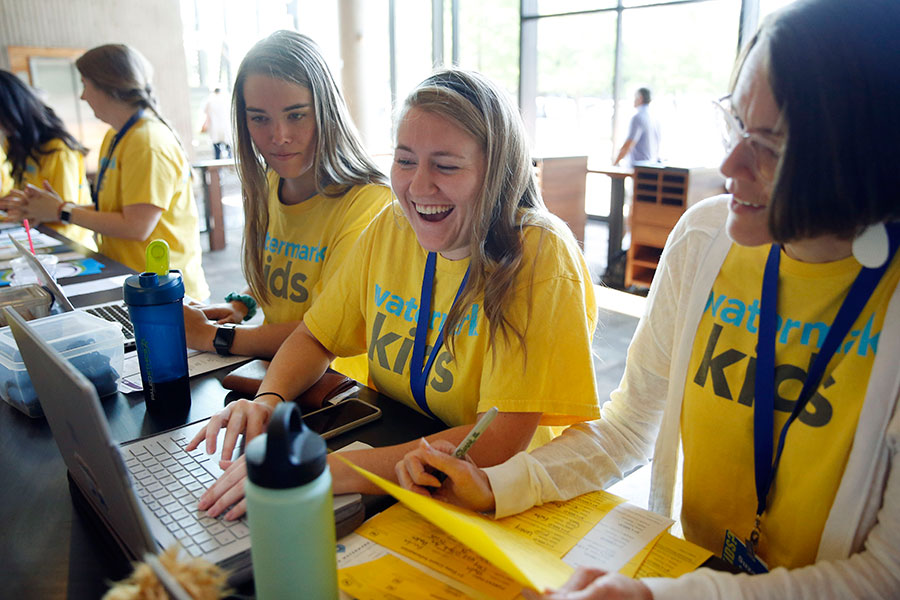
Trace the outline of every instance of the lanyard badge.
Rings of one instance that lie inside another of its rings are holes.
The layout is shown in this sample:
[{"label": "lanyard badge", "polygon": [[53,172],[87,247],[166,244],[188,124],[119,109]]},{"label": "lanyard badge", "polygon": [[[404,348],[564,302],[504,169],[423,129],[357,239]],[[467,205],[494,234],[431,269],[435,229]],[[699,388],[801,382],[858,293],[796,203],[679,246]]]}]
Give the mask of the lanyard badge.
[{"label": "lanyard badge", "polygon": [[92,199],[95,206],[98,206],[98,200],[102,182],[114,151],[120,141],[128,131],[143,115],[143,109],[140,109],[132,115],[119,131],[115,135],[106,154],[105,159],[102,163],[96,181],[92,195]]},{"label": "lanyard badge", "polygon": [[[431,410],[428,406],[426,398],[426,387],[428,375],[443,344],[444,332],[442,321],[438,336],[428,358],[427,363],[424,362],[428,326],[431,319],[431,311],[434,278],[436,265],[436,253],[429,252],[426,261],[422,284],[414,342],[410,363],[410,385],[413,396],[418,406],[427,414],[436,420],[440,420]],[[451,306],[455,305],[466,285],[469,275],[468,267]]]},{"label": "lanyard badge", "polygon": [[[773,243],[768,256],[762,283],[755,378],[754,424],[754,468],[757,505],[755,524],[748,540],[744,542],[751,562],[763,563],[755,556],[759,543],[761,521],[784,447],[786,436],[790,426],[802,412],[817,388],[831,359],[838,349],[865,306],[887,269],[900,244],[900,223],[886,223],[891,245],[888,260],[878,268],[863,267],[851,286],[808,373],[794,408],[780,432],[777,446],[774,450],[775,346],[777,324],[777,296],[781,246]],[[726,535],[726,553],[729,542],[730,530]],[[752,568],[750,572],[760,572]]]}]

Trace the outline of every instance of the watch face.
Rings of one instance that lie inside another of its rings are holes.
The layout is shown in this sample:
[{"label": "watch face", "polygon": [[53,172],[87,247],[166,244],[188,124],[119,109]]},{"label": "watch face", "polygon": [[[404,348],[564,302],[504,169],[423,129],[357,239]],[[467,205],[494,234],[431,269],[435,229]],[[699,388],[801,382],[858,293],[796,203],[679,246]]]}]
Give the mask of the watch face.
[{"label": "watch face", "polygon": [[235,324],[227,324],[218,327],[213,341],[213,345],[217,353],[221,355],[226,356],[230,354],[230,350],[235,336]]}]

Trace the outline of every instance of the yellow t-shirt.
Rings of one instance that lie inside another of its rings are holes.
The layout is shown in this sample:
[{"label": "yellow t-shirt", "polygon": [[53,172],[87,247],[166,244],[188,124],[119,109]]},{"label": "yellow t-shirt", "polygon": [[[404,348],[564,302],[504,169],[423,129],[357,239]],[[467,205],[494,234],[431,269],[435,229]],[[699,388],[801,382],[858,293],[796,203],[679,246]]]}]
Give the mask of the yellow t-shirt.
[{"label": "yellow t-shirt", "polygon": [[[733,245],[717,278],[695,338],[686,384],[681,422],[684,455],[683,522],[686,538],[721,555],[726,528],[745,540],[753,528],[756,510],[753,422],[754,381],[760,290],[768,246],[750,248]],[[888,301],[900,278],[900,260],[895,259],[825,372],[817,392],[791,426],[762,521],[759,554],[769,567],[795,568],[814,563],[822,532],[849,457]],[[775,444],[798,396],[807,372],[861,266],[853,257],[831,263],[813,264],[793,260],[782,252],[778,294],[778,329],[776,336]]]},{"label": "yellow t-shirt", "polygon": [[[268,302],[261,305],[267,323],[278,323],[301,320],[327,281],[335,274],[368,224],[391,200],[390,188],[376,184],[355,186],[339,197],[330,197],[319,194],[298,204],[289,206],[281,203],[278,196],[280,177],[271,170],[268,175],[269,191],[269,224],[263,248],[264,276],[269,297]],[[361,382],[367,382],[367,362],[363,353],[358,356],[337,359],[332,367]]]},{"label": "yellow t-shirt", "polygon": [[[27,160],[22,179],[22,186],[29,183],[43,190],[43,183],[46,179],[63,200],[81,205],[91,205],[90,191],[85,176],[84,155],[68,147],[63,140],[57,138],[46,143],[43,147],[39,162],[35,162],[31,157]],[[98,249],[93,239],[93,232],[77,225],[57,223],[48,225],[68,238],[94,250]]]},{"label": "yellow t-shirt", "polygon": [[[162,122],[146,114],[127,131],[112,154],[98,193],[98,210],[106,212],[121,212],[126,205],[149,204],[162,208],[163,212],[155,228],[145,242],[99,235],[99,251],[139,272],[145,269],[145,246],[154,239],[164,239],[170,247],[170,267],[182,271],[187,295],[199,300],[205,299],[210,295],[201,264],[201,250],[199,238],[198,212],[194,201],[190,178],[190,166],[175,136]],[[111,129],[105,137],[100,150],[102,168],[115,132]]]},{"label": "yellow t-shirt", "polygon": [[13,187],[13,182],[11,174],[11,166],[7,159],[4,144],[0,144],[0,197],[4,196],[10,192]]},{"label": "yellow t-shirt", "polygon": [[[564,425],[599,417],[591,354],[591,340],[596,322],[596,301],[584,259],[574,242],[536,227],[528,227],[524,237],[523,271],[518,275],[509,318],[526,335],[527,365],[517,339],[505,342],[500,334],[492,350],[488,345],[488,327],[480,298],[467,308],[456,339],[456,360],[452,359],[445,342],[428,377],[426,397],[429,408],[449,427],[473,423],[477,414],[495,405],[503,412],[543,412],[542,425]],[[380,392],[417,409],[410,387],[410,363],[426,255],[402,213],[392,206],[376,217],[337,274],[327,285],[304,319],[310,330],[325,347],[340,357],[367,352],[371,381]],[[449,261],[438,254],[427,344],[430,352],[470,260]]]}]

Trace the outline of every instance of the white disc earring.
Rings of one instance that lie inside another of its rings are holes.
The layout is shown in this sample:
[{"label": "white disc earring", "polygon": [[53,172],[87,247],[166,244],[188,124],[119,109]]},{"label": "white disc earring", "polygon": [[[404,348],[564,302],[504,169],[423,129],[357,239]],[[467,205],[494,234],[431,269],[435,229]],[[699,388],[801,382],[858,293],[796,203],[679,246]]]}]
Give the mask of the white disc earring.
[{"label": "white disc earring", "polygon": [[886,262],[889,252],[889,239],[884,223],[877,223],[866,228],[859,236],[854,239],[852,246],[852,252],[857,261],[865,267],[870,268],[878,268]]}]

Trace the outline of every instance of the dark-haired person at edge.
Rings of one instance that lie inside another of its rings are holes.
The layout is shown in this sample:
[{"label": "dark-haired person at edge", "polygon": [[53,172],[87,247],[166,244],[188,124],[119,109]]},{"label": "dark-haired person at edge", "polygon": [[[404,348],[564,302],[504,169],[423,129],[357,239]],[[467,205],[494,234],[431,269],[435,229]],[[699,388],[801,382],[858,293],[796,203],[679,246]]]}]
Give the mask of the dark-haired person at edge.
[{"label": "dark-haired person at edge", "polygon": [[[548,428],[598,417],[590,342],[596,319],[596,302],[586,263],[570,231],[547,211],[538,192],[521,116],[504,91],[477,73],[456,70],[439,72],[425,80],[407,98],[398,124],[391,182],[398,201],[376,217],[346,261],[275,356],[255,401],[235,401],[215,416],[187,448],[206,440],[206,449],[213,452],[220,427],[227,427],[222,453],[229,458],[239,433],[252,437],[263,431],[276,404],[295,397],[319,378],[332,358],[368,352],[370,377],[379,391],[445,423],[450,428],[430,437],[458,444],[483,412],[495,405],[501,411],[470,454],[479,464],[494,465],[549,437]],[[200,499],[199,507],[216,516],[232,505],[226,519],[244,513],[243,480],[247,469],[241,456]],[[343,453],[350,461],[393,480],[395,464],[418,443]],[[329,457],[335,493],[380,491],[340,461]]]},{"label": "dark-haired person at edge", "polygon": [[[325,285],[348,256],[360,234],[378,212],[392,201],[387,179],[371,161],[350,118],[349,112],[318,46],[311,39],[296,32],[278,31],[257,43],[244,58],[237,72],[234,99],[237,163],[242,186],[244,214],[243,272],[250,288],[228,294],[222,303],[184,307],[187,346],[197,349],[271,358],[297,325]],[[363,355],[335,360],[334,368],[364,384],[367,380],[367,361]],[[227,326],[251,319],[259,304],[266,316],[262,325]]]},{"label": "dark-haired person at edge", "polygon": [[685,537],[741,567],[743,575],[701,568],[678,578],[633,580],[597,569],[579,569],[564,588],[545,594],[548,599],[654,598],[833,599],[900,598],[900,367],[900,257],[896,256],[900,237],[900,172],[890,159],[900,136],[900,113],[892,108],[900,94],[900,3],[893,0],[799,0],[767,19],[740,57],[731,94],[719,104],[730,132],[729,151],[721,166],[729,193],[692,206],[670,235],[643,316],[630,347],[623,381],[596,421],[571,427],[549,444],[487,470],[449,457],[447,443],[418,448],[397,465],[400,483],[422,493],[438,482],[430,472],[435,468],[449,475],[435,495],[500,517],[605,487],[652,457],[650,509],[679,519]]},{"label": "dark-haired person at edge", "polygon": [[21,204],[8,213],[14,218],[50,223],[70,223],[96,232],[100,252],[139,272],[146,267],[145,249],[151,239],[164,239],[170,247],[170,266],[181,271],[187,295],[195,299],[206,299],[210,293],[202,270],[198,213],[191,186],[189,161],[178,137],[160,114],[152,83],[152,67],[145,57],[132,47],[121,44],[108,44],[91,49],[76,60],[84,88],[81,98],[90,105],[97,118],[111,126],[100,148],[100,161],[95,189],[95,206],[78,205],[51,186],[27,189]]},{"label": "dark-haired person at edge", "polygon": [[[0,197],[0,208],[15,207],[24,196],[24,189],[29,184],[41,188],[45,182],[76,204],[87,205],[91,203],[90,190],[86,180],[84,157],[88,152],[66,129],[64,124],[52,109],[41,101],[25,83],[12,73],[0,70],[0,134],[6,140],[3,144],[9,167],[9,174],[13,189],[5,190],[11,197]],[[50,226],[67,237],[91,249],[96,249],[91,231],[77,226],[57,223]]]}]

